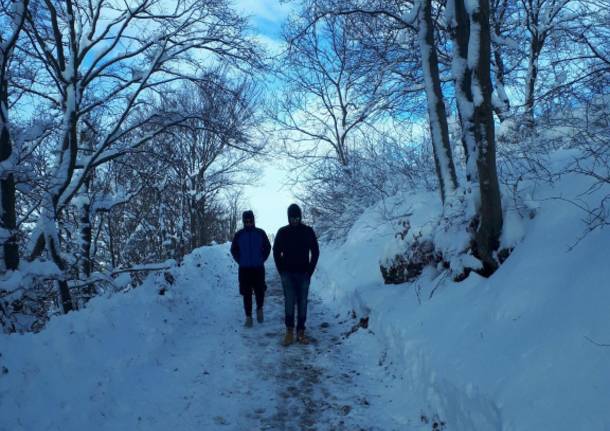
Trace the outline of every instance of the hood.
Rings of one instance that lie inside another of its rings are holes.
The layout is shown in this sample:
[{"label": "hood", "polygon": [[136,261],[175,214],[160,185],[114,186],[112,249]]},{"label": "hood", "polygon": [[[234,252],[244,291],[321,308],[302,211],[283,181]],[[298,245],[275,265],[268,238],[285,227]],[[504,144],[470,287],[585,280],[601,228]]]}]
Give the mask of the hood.
[{"label": "hood", "polygon": [[249,210],[247,210],[242,213],[242,221],[244,224],[245,226],[245,222],[247,219],[251,219],[253,223],[254,226],[255,224],[255,219],[253,211]]},{"label": "hood", "polygon": [[302,220],[302,212],[300,207],[296,204],[291,204],[288,208],[287,212],[288,218],[293,217],[300,217]]}]

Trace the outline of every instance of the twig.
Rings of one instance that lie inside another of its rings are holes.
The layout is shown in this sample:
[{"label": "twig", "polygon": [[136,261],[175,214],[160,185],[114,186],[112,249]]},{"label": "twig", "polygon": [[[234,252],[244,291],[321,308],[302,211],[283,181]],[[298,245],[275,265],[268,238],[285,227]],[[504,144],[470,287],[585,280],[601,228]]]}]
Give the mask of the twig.
[{"label": "twig", "polygon": [[593,344],[602,347],[610,347],[610,344],[605,344],[597,342],[589,337],[585,335],[584,338]]},{"label": "twig", "polygon": [[446,270],[442,272],[442,274],[437,278],[440,278],[436,283],[434,287],[431,291],[429,295],[429,299],[431,299],[438,288],[441,284],[443,282],[448,278],[449,274],[449,270]]},{"label": "twig", "polygon": [[127,273],[145,272],[152,271],[150,272],[168,270],[173,266],[167,265],[165,266],[149,266],[133,267],[125,268],[109,272],[110,273],[99,273],[85,280],[77,280],[80,284],[74,284],[70,286],[71,289],[75,288],[79,288],[98,282],[107,282],[114,285],[113,280],[111,277],[119,274],[129,272]]}]

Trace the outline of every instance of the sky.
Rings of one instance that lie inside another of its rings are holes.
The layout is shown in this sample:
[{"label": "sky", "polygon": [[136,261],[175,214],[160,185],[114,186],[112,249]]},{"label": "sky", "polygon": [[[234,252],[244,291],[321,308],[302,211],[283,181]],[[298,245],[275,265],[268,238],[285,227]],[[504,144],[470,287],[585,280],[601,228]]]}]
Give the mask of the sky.
[{"label": "sky", "polygon": [[[262,174],[258,184],[244,188],[244,202],[248,207],[243,209],[250,209],[254,211],[257,226],[262,228],[269,234],[274,234],[279,228],[287,223],[287,206],[296,201],[288,186],[286,186],[286,175],[285,164],[279,156],[261,162]],[[234,3],[238,11],[251,17],[251,24],[258,37],[268,48],[272,49],[280,43],[281,26],[290,11],[291,6],[287,4],[282,4],[277,0],[239,0]]]},{"label": "sky", "polygon": [[273,160],[262,162],[262,175],[257,184],[244,188],[244,201],[248,206],[255,213],[256,225],[264,230],[269,234],[275,234],[280,227],[287,224],[287,209],[290,204],[296,201],[291,191],[289,186],[285,185],[286,179],[286,172],[280,167],[276,165]]}]

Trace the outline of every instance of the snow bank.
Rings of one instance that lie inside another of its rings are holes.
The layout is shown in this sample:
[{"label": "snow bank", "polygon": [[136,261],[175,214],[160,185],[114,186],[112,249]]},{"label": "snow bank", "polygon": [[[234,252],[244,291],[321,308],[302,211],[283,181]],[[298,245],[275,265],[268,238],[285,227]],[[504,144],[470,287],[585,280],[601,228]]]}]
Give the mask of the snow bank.
[{"label": "snow bank", "polygon": [[[171,411],[178,405],[171,400],[181,399],[193,382],[200,378],[206,364],[218,363],[218,345],[235,343],[232,325],[228,325],[226,334],[217,328],[217,335],[207,330],[220,321],[234,321],[242,312],[237,297],[235,270],[226,245],[199,248],[185,258],[183,265],[172,270],[175,281],[171,286],[162,275],[149,277],[142,286],[122,294],[92,299],[84,310],[53,318],[41,333],[0,335],[0,431],[60,430],[179,429],[197,429],[187,422],[169,423],[177,417],[192,420],[190,416]],[[185,339],[186,333],[195,333],[199,337]],[[220,411],[211,399],[205,404]],[[232,357],[222,359],[230,369]],[[214,377],[227,380],[227,375]],[[204,348],[215,345],[216,349]]]},{"label": "snow bank", "polygon": [[[607,230],[597,229],[578,241],[585,229],[582,211],[563,199],[599,199],[599,195],[578,196],[589,185],[589,178],[570,175],[554,185],[532,186],[531,207],[537,207],[537,216],[530,220],[509,214],[502,242],[513,244],[523,238],[509,258],[491,278],[484,279],[472,273],[463,283],[455,283],[433,271],[425,272],[416,282],[390,286],[383,285],[378,262],[394,241],[397,225],[388,221],[387,212],[379,206],[366,211],[354,226],[345,244],[322,247],[320,269],[316,275],[322,295],[340,307],[348,306],[360,316],[369,315],[369,333],[360,330],[350,341],[371,352],[371,364],[387,367],[388,373],[404,381],[404,392],[396,394],[397,414],[431,417],[435,415],[447,424],[447,429],[468,431],[513,430],[561,430],[610,429],[610,332],[610,283],[610,242]],[[408,213],[411,226],[424,226],[439,210],[429,206],[440,199],[435,195],[415,194],[397,197],[392,204],[393,214]],[[556,159],[570,159],[563,152]]]}]

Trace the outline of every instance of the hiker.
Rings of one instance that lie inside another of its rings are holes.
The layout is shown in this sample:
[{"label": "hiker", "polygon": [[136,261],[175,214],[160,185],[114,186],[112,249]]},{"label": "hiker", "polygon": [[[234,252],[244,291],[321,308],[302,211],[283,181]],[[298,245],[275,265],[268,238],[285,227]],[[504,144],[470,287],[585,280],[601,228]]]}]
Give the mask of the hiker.
[{"label": "hiker", "polygon": [[280,275],[284,293],[285,305],[285,320],[286,332],[283,342],[284,347],[294,343],[295,304],[297,308],[297,341],[302,344],[308,344],[309,341],[305,335],[305,325],[307,314],[307,305],[310,280],[316,266],[319,255],[318,241],[312,228],[302,223],[302,213],[300,207],[296,204],[291,204],[288,208],[288,216],[289,224],[279,229],[274,240],[273,253],[275,264]]},{"label": "hiker", "polygon": [[250,210],[243,212],[242,217],[244,228],[240,230],[235,234],[231,246],[231,253],[234,259],[239,264],[238,276],[240,293],[243,297],[243,302],[246,318],[244,327],[253,327],[252,310],[252,294],[254,293],[256,300],[256,312],[257,322],[262,323],[264,319],[263,309],[265,292],[266,288],[264,263],[270,255],[271,250],[271,246],[265,230],[255,227],[255,222],[254,213]]}]

